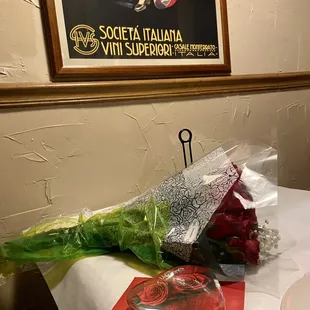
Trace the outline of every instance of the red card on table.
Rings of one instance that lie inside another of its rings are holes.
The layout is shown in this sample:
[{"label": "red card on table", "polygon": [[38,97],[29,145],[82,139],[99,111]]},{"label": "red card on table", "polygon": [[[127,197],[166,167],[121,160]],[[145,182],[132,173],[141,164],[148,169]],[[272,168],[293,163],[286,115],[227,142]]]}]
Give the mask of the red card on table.
[{"label": "red card on table", "polygon": [[[245,282],[220,282],[222,288],[226,303],[226,310],[244,310]],[[130,285],[116,304],[112,310],[130,310],[126,299],[127,295],[131,288],[132,288],[146,280],[150,278],[134,278]]]},{"label": "red card on table", "polygon": [[225,299],[226,303],[226,310],[244,310],[245,290],[245,282],[220,282]]}]

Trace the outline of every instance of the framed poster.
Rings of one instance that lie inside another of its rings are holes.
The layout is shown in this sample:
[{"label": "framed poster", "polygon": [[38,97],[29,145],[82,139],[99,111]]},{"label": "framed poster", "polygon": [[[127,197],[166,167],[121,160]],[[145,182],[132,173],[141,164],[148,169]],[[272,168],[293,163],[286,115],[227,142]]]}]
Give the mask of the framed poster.
[{"label": "framed poster", "polygon": [[230,73],[230,59],[226,0],[41,0],[42,9],[50,58],[52,78],[57,79],[75,80],[96,79],[108,80],[183,77],[194,77]]}]

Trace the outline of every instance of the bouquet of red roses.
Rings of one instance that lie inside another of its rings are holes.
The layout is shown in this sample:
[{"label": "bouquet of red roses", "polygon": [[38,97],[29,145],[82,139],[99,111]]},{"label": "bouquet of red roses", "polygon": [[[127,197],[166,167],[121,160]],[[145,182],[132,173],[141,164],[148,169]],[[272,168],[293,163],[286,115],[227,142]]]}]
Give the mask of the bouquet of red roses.
[{"label": "bouquet of red roses", "polygon": [[253,197],[248,189],[241,179],[242,173],[241,169],[234,165],[238,173],[239,177],[225,196],[215,213],[213,214],[206,230],[206,235],[210,243],[213,247],[218,261],[232,261],[236,263],[248,263],[257,265],[260,259],[262,260],[269,252],[273,248],[277,249],[280,238],[278,229],[267,229],[268,220],[261,225],[258,222],[255,208],[245,208],[247,202],[253,203]]},{"label": "bouquet of red roses", "polygon": [[255,210],[276,204],[277,193],[274,175],[276,159],[276,151],[269,147],[254,147],[247,144],[240,144],[226,150],[221,147],[205,156],[190,166],[140,196],[120,205],[97,211],[95,213],[87,212],[74,217],[63,217],[39,224],[29,229],[16,239],[3,244],[0,248],[0,264],[4,265],[9,262],[20,264],[31,262],[71,259],[88,255],[100,255],[129,250],[144,262],[164,268],[174,265],[189,263],[202,265],[227,275],[242,275],[246,263],[256,264],[278,244],[280,234],[277,230],[267,228],[267,222],[260,225]]},{"label": "bouquet of red roses", "polygon": [[[259,259],[260,245],[258,238],[258,222],[255,208],[245,209],[241,199],[253,202],[253,198],[245,186],[240,179],[242,172],[236,165],[234,165],[238,173],[239,177],[225,196],[218,208],[211,218],[206,231],[206,234],[210,242],[215,248],[218,247],[223,250],[226,255],[229,255],[232,260],[236,262],[243,263],[247,262],[251,264],[258,264]],[[220,255],[218,258],[223,260],[225,255]]]},{"label": "bouquet of red roses", "polygon": [[[237,178],[231,187],[227,192],[216,210],[211,217],[201,236],[198,238],[192,253],[191,263],[202,264],[213,268],[218,272],[220,266],[220,273],[229,276],[243,276],[245,271],[245,264],[257,265],[269,257],[273,249],[277,249],[280,238],[279,230],[268,227],[268,220],[263,220],[261,224],[258,219],[256,206],[263,207],[268,207],[276,204],[276,186],[271,182],[261,173],[258,175],[243,163],[238,166],[234,162],[233,165],[238,174]],[[243,179],[243,170],[246,170],[246,177]],[[220,265],[215,265],[213,259]],[[256,195],[253,199],[252,191]],[[264,188],[265,193],[262,192]]]}]

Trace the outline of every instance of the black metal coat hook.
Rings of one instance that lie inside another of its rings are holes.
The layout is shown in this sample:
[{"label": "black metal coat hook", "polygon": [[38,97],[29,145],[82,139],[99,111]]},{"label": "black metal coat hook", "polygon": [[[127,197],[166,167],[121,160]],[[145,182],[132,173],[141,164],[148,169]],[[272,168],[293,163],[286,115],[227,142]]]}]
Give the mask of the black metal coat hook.
[{"label": "black metal coat hook", "polygon": [[[191,164],[193,163],[192,148],[191,141],[192,143],[192,132],[188,129],[184,129],[179,132],[179,140],[180,140],[182,144],[183,149],[184,163],[186,168],[187,166],[187,160],[185,144],[189,143],[188,144]],[[184,133],[187,133],[188,135],[188,137],[184,139],[183,137],[182,137]]]}]

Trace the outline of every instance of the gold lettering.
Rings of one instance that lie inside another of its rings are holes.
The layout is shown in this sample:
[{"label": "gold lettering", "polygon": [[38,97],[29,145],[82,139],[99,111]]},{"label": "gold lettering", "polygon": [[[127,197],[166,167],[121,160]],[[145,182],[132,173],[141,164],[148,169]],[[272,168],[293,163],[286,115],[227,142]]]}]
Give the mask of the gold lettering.
[{"label": "gold lettering", "polygon": [[150,33],[151,29],[149,28],[144,28],[143,31],[143,35],[144,41],[150,41]]},{"label": "gold lettering", "polygon": [[143,55],[147,57],[150,56],[149,53],[149,49],[150,47],[148,43],[147,43],[145,44],[144,45],[145,55]]},{"label": "gold lettering", "polygon": [[145,50],[144,48],[144,44],[142,43],[138,43],[139,56],[142,56]]},{"label": "gold lettering", "polygon": [[140,54],[138,48],[138,46],[135,42],[133,45],[132,43],[133,56],[139,56]]},{"label": "gold lettering", "polygon": [[177,42],[183,42],[183,41],[180,30],[177,30],[177,36],[175,40]]},{"label": "gold lettering", "polygon": [[93,54],[98,50],[99,46],[99,40],[95,38],[95,30],[91,27],[87,25],[77,25],[71,30],[70,35],[70,39],[75,42],[74,49],[77,53],[88,56]]},{"label": "gold lettering", "polygon": [[109,50],[110,42],[106,43],[106,47],[104,43],[105,42],[101,42],[102,47],[105,55],[108,55],[109,54]]},{"label": "gold lettering", "polygon": [[127,37],[127,33],[128,29],[124,27],[122,27],[122,40],[126,41],[129,39]]},{"label": "gold lettering", "polygon": [[151,39],[149,40],[154,41],[158,41],[156,42],[160,41],[157,39],[156,33],[154,29],[152,29],[151,32]]},{"label": "gold lettering", "polygon": [[133,34],[132,36],[133,31],[133,27],[127,27],[127,28],[129,32],[129,39],[132,40],[133,40]]},{"label": "gold lettering", "polygon": [[105,40],[107,37],[105,30],[105,26],[100,26],[99,28],[100,30],[103,34],[103,36],[100,36],[100,39]]},{"label": "gold lettering", "polygon": [[113,28],[110,26],[109,26],[106,28],[107,38],[111,40],[112,38],[113,40]]},{"label": "gold lettering", "polygon": [[111,55],[114,56],[116,55],[115,50],[115,44],[118,44],[114,42],[109,42],[111,47],[110,51],[111,49]]},{"label": "gold lettering", "polygon": [[101,42],[101,44],[103,51],[105,55],[118,56],[122,55],[123,51],[122,50],[122,43],[120,42],[105,42],[107,43]]},{"label": "gold lettering", "polygon": [[77,46],[79,49],[80,45],[80,43],[81,41],[85,48],[86,47],[87,47],[89,39],[90,39],[90,34],[88,31],[85,36],[84,38],[84,36],[82,32],[83,31],[77,31],[77,38],[76,43],[77,41]]},{"label": "gold lettering", "polygon": [[141,41],[139,32],[137,28],[137,26],[134,30],[134,35],[133,40],[136,40]]},{"label": "gold lettering", "polygon": [[[121,34],[120,27],[115,27],[113,30],[113,37],[117,40],[121,40],[120,35]],[[117,29],[118,31],[118,37],[117,34]]]},{"label": "gold lettering", "polygon": [[164,56],[171,56],[172,55],[171,52],[171,45],[170,44],[168,45],[169,44],[164,44]]},{"label": "gold lettering", "polygon": [[150,56],[156,56],[156,49],[154,44],[150,44]]},{"label": "gold lettering", "polygon": [[168,31],[165,31],[164,40],[165,41],[171,41],[170,38],[171,38]]},{"label": "gold lettering", "polygon": [[131,43],[127,42],[125,43],[125,47],[130,51],[125,54],[128,56],[132,56],[133,53],[131,47],[130,48],[130,44]]}]

